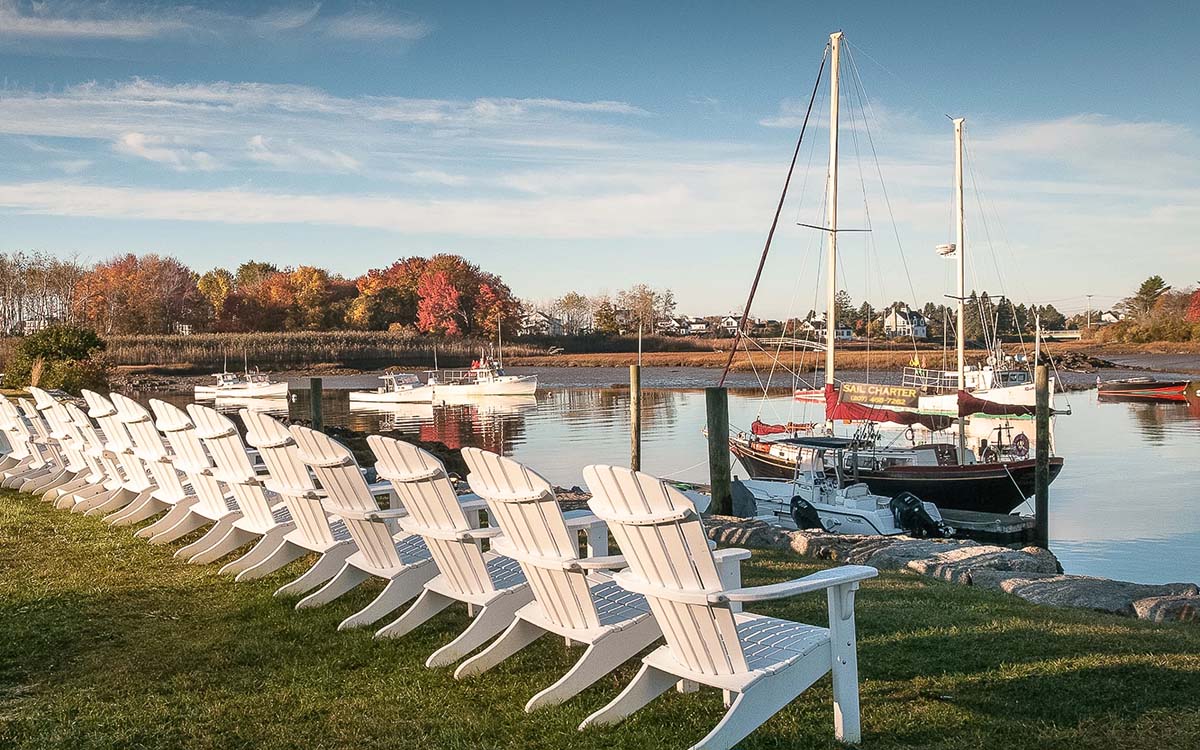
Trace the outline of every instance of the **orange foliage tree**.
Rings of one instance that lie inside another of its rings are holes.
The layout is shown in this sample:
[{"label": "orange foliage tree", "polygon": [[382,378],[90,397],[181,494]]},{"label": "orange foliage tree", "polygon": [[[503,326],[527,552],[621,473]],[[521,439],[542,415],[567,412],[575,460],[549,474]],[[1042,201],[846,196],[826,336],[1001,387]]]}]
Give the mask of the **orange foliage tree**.
[{"label": "orange foliage tree", "polygon": [[81,279],[76,305],[78,316],[96,330],[106,334],[151,333],[168,333],[177,324],[197,325],[205,321],[209,305],[199,290],[196,275],[176,259],[152,254],[140,256],[129,253],[98,264]]}]

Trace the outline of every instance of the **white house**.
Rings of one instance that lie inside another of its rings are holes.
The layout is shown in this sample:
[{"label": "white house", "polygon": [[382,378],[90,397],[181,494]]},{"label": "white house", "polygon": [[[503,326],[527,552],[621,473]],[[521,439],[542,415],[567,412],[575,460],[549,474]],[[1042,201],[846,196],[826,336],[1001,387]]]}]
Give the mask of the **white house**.
[{"label": "white house", "polygon": [[[826,320],[823,318],[819,319],[807,319],[801,322],[797,328],[798,333],[805,334],[812,334],[821,339],[826,338]],[[850,340],[854,338],[853,330],[844,324],[840,324],[835,327],[834,336],[835,341],[839,341]]]},{"label": "white house", "polygon": [[562,322],[555,317],[543,311],[536,310],[523,316],[519,333],[521,335],[558,336],[564,335],[564,327]]},{"label": "white house", "polygon": [[885,335],[891,337],[907,337],[925,339],[928,334],[928,323],[922,314],[906,307],[897,306],[883,315],[883,330]]},{"label": "white house", "polygon": [[1106,324],[1117,323],[1124,319],[1124,315],[1111,311],[1105,311],[1100,313],[1098,321],[1101,324]]}]

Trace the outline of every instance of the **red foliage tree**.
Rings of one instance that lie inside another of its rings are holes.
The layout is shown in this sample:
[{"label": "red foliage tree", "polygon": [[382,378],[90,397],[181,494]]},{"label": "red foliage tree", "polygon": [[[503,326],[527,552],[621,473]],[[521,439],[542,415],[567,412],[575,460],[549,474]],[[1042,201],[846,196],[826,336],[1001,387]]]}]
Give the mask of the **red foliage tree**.
[{"label": "red foliage tree", "polygon": [[422,331],[434,333],[442,332],[448,335],[459,335],[463,332],[458,322],[462,316],[459,291],[451,282],[445,271],[435,271],[422,276],[417,286],[419,296],[417,325]]},{"label": "red foliage tree", "polygon": [[1200,288],[1192,293],[1185,319],[1188,322],[1200,322]]}]

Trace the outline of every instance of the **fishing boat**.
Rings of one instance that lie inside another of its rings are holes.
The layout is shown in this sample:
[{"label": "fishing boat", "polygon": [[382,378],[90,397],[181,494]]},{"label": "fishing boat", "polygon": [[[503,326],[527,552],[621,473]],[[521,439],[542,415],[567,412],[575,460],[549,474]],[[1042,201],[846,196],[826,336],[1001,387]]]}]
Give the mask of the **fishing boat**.
[{"label": "fishing boat", "polygon": [[739,484],[754,496],[757,514],[773,516],[779,525],[803,529],[818,528],[834,533],[884,535],[948,536],[954,532],[944,524],[938,507],[907,492],[893,497],[872,492],[869,486],[844,471],[846,452],[856,447],[854,440],[832,437],[793,438],[789,443],[800,450],[805,459],[793,465],[793,474],[787,481],[745,480]]},{"label": "fishing boat", "polygon": [[383,403],[432,403],[434,390],[432,386],[421,382],[417,375],[409,373],[388,373],[378,377],[384,382],[376,390],[359,390],[351,391],[348,396],[350,402]]},{"label": "fishing boat", "polygon": [[[1004,422],[993,428],[993,418],[1027,417],[1033,414],[1033,382],[1014,359],[1010,362],[996,355],[985,370],[966,367],[963,335],[957,336],[957,367],[953,372],[913,368],[909,376],[924,380],[896,385],[841,382],[835,380],[836,292],[838,229],[838,147],[839,59],[842,36],[839,32],[830,39],[830,142],[825,225],[802,225],[825,233],[827,248],[824,390],[797,390],[793,396],[799,401],[825,403],[825,425],[766,425],[756,420],[749,434],[742,432],[730,439],[730,449],[753,478],[747,486],[757,499],[783,497],[813,452],[818,431],[831,434],[836,421],[858,424],[859,433],[824,471],[855,476],[863,491],[891,498],[917,498],[944,508],[1007,513],[1032,495],[1035,463],[1030,454],[1030,436],[1021,432],[1010,440],[999,439],[1013,428]],[[964,331],[964,299],[963,118],[956,118],[954,123],[956,243],[939,247],[938,254],[958,261],[957,331]],[[967,425],[973,415],[986,415],[978,430],[989,437],[975,436],[978,455],[968,447]],[[897,424],[909,445],[880,437],[876,424]],[[934,440],[934,434],[958,423],[956,443]],[[1051,457],[1051,477],[1057,476],[1063,465],[1062,457]],[[928,443],[917,444],[917,436],[929,436]],[[745,316],[753,299],[753,286]]]},{"label": "fishing boat", "polygon": [[1151,401],[1186,401],[1190,380],[1159,380],[1148,377],[1129,378],[1098,383],[1098,395],[1101,399]]},{"label": "fishing boat", "polygon": [[465,396],[531,396],[536,393],[538,385],[537,375],[507,375],[500,364],[485,355],[468,369],[427,371],[427,387],[431,387],[434,400]]},{"label": "fishing boat", "polygon": [[214,385],[199,385],[194,388],[194,396],[198,399],[210,400],[220,398],[256,398],[287,397],[289,384],[272,380],[268,374],[256,371],[252,372],[248,371],[241,373],[224,372],[214,374],[215,381]]}]

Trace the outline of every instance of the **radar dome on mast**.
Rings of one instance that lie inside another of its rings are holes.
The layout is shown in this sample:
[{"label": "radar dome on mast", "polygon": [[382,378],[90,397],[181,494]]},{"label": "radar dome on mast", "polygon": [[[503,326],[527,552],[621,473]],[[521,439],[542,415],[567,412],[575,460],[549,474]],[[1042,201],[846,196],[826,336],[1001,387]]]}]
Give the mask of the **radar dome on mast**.
[{"label": "radar dome on mast", "polygon": [[942,257],[952,257],[956,254],[957,248],[956,243],[946,243],[937,245],[936,248],[937,253]]}]

